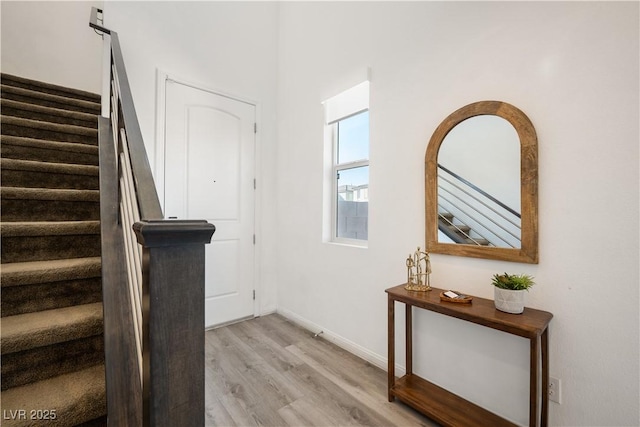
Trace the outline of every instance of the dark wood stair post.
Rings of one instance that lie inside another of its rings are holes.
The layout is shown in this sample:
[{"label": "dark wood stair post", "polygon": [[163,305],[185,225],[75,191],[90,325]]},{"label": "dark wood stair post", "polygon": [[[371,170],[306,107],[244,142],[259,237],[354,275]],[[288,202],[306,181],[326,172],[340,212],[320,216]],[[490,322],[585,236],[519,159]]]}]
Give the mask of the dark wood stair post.
[{"label": "dark wood stair post", "polygon": [[143,403],[144,425],[161,426],[203,426],[205,413],[204,398],[204,308],[205,244],[209,244],[216,227],[206,221],[150,220],[137,222],[133,227],[139,243],[143,246],[143,327],[145,340],[143,344],[144,371],[143,376]]}]

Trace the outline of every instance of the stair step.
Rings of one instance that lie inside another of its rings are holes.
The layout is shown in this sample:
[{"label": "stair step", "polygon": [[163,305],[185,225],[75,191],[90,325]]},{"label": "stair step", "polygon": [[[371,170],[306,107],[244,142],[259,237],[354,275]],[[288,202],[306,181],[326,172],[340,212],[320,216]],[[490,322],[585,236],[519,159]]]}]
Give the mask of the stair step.
[{"label": "stair step", "polygon": [[72,111],[22,102],[6,99],[1,99],[0,103],[2,110],[2,114],[6,116],[11,116],[54,123],[71,125],[97,129],[97,115]]},{"label": "stair step", "polygon": [[1,131],[3,135],[17,136],[63,142],[71,142],[94,145],[97,145],[97,130],[79,126],[68,125],[44,122],[22,118],[2,115],[0,118],[1,122]]},{"label": "stair step", "polygon": [[[85,258],[67,259],[41,261],[23,262],[3,264],[0,273],[0,284],[3,288],[46,283],[58,281],[62,281],[101,277],[101,257],[87,257]],[[6,292],[4,288],[2,292]]]},{"label": "stair step", "polygon": [[0,163],[1,177],[3,186],[12,187],[40,187],[64,189],[99,190],[99,168],[95,166],[44,162],[27,160],[1,159]]},{"label": "stair step", "polygon": [[100,221],[50,221],[28,222],[5,222],[1,223],[0,230],[3,238],[22,236],[40,236],[45,235],[52,236],[100,234]]},{"label": "stair step", "polygon": [[0,190],[3,198],[10,199],[35,199],[43,201],[48,200],[74,201],[85,202],[99,202],[99,190],[84,190],[62,189],[27,188],[15,187],[2,187]]},{"label": "stair step", "polygon": [[104,363],[104,338],[101,334],[75,339],[22,351],[2,355],[2,377],[1,390],[3,391],[14,387],[18,387],[82,369]]},{"label": "stair step", "polygon": [[102,302],[87,304],[11,316],[2,318],[2,390],[20,386],[104,362]]},{"label": "stair step", "polygon": [[66,307],[73,305],[87,304],[101,301],[102,297],[101,276],[101,261],[100,257],[10,263],[3,264],[0,272],[2,295],[0,313],[2,317]]},{"label": "stair step", "polygon": [[465,233],[468,235],[471,229],[471,227],[463,224],[456,224],[454,225],[449,225],[447,226],[451,231],[459,234],[463,237],[466,237],[461,233]]},{"label": "stair step", "polygon": [[489,246],[490,244],[490,243],[487,239],[481,238],[473,238],[473,240],[469,239],[468,244],[478,245],[483,246]]},{"label": "stair step", "polygon": [[447,212],[443,212],[438,214],[440,217],[444,217],[446,219],[450,222],[452,222],[454,217],[455,216],[451,213]]},{"label": "stair step", "polygon": [[[73,426],[95,419],[106,414],[106,391],[104,365],[97,365],[80,371],[59,376],[35,383],[1,392],[2,410],[10,419],[3,419],[3,427],[23,427],[36,425],[28,418],[31,411],[46,410],[55,411],[56,421],[45,421],[42,425]],[[12,420],[10,414],[15,414],[20,410],[25,410],[25,420],[15,415]]]},{"label": "stair step", "polygon": [[1,83],[4,85],[28,89],[65,97],[74,98],[91,102],[100,103],[101,99],[100,95],[79,89],[71,88],[25,78],[23,77],[2,73],[0,77]]},{"label": "stair step", "polygon": [[82,220],[98,220],[100,215],[99,202],[99,190],[56,189],[29,188],[15,187],[1,187],[0,192],[2,215],[2,221],[28,221],[32,220],[49,221]]},{"label": "stair step", "polygon": [[475,237],[471,238],[466,237],[462,238],[461,237],[461,242],[459,242],[459,243],[477,246],[488,246],[490,243],[487,239]]},{"label": "stair step", "polygon": [[2,147],[2,157],[7,158],[25,160],[54,162],[72,164],[99,165],[99,148],[94,145],[62,142],[14,136],[0,135],[0,143]]},{"label": "stair step", "polygon": [[100,237],[100,221],[46,221],[44,222],[3,222],[0,229],[2,236],[1,243],[1,263],[8,263],[51,260],[70,258],[100,257],[101,246]]},{"label": "stair step", "polygon": [[102,334],[102,302],[89,304],[6,317],[2,319],[1,355],[3,355],[31,349]]},{"label": "stair step", "polygon": [[54,95],[42,92],[2,84],[0,87],[0,93],[3,99],[7,99],[44,106],[99,115],[101,112],[101,104],[98,102],[93,102],[71,98],[64,96]]},{"label": "stair step", "polygon": [[1,316],[5,317],[67,307],[75,305],[95,303],[102,301],[102,293],[101,278],[93,278],[79,279],[13,287],[3,288],[1,303]]}]

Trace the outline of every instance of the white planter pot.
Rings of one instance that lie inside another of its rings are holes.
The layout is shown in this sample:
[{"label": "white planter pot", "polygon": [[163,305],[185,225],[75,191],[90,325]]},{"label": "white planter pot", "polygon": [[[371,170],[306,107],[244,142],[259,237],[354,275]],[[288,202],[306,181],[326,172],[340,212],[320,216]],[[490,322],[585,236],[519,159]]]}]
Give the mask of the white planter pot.
[{"label": "white planter pot", "polygon": [[494,287],[494,302],[497,309],[501,311],[513,314],[521,314],[524,310],[524,303],[526,290],[508,290]]}]

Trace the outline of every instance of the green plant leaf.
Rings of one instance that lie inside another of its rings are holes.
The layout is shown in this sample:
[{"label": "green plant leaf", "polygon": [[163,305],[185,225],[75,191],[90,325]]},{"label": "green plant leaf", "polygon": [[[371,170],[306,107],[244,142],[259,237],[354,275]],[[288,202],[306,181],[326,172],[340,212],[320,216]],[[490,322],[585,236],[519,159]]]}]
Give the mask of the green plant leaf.
[{"label": "green plant leaf", "polygon": [[524,274],[514,275],[509,275],[506,271],[503,275],[497,274],[493,275],[492,285],[502,289],[515,290],[527,290],[535,284],[532,276]]}]

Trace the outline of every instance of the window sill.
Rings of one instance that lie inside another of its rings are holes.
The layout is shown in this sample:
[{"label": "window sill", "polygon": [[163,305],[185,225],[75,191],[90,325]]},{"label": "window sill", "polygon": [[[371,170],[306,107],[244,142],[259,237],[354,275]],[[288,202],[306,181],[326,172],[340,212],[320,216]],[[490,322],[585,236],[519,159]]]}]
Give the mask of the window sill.
[{"label": "window sill", "polygon": [[368,249],[368,241],[365,241],[353,239],[335,239],[337,240],[326,241],[325,243],[338,246],[353,247],[353,248]]}]

